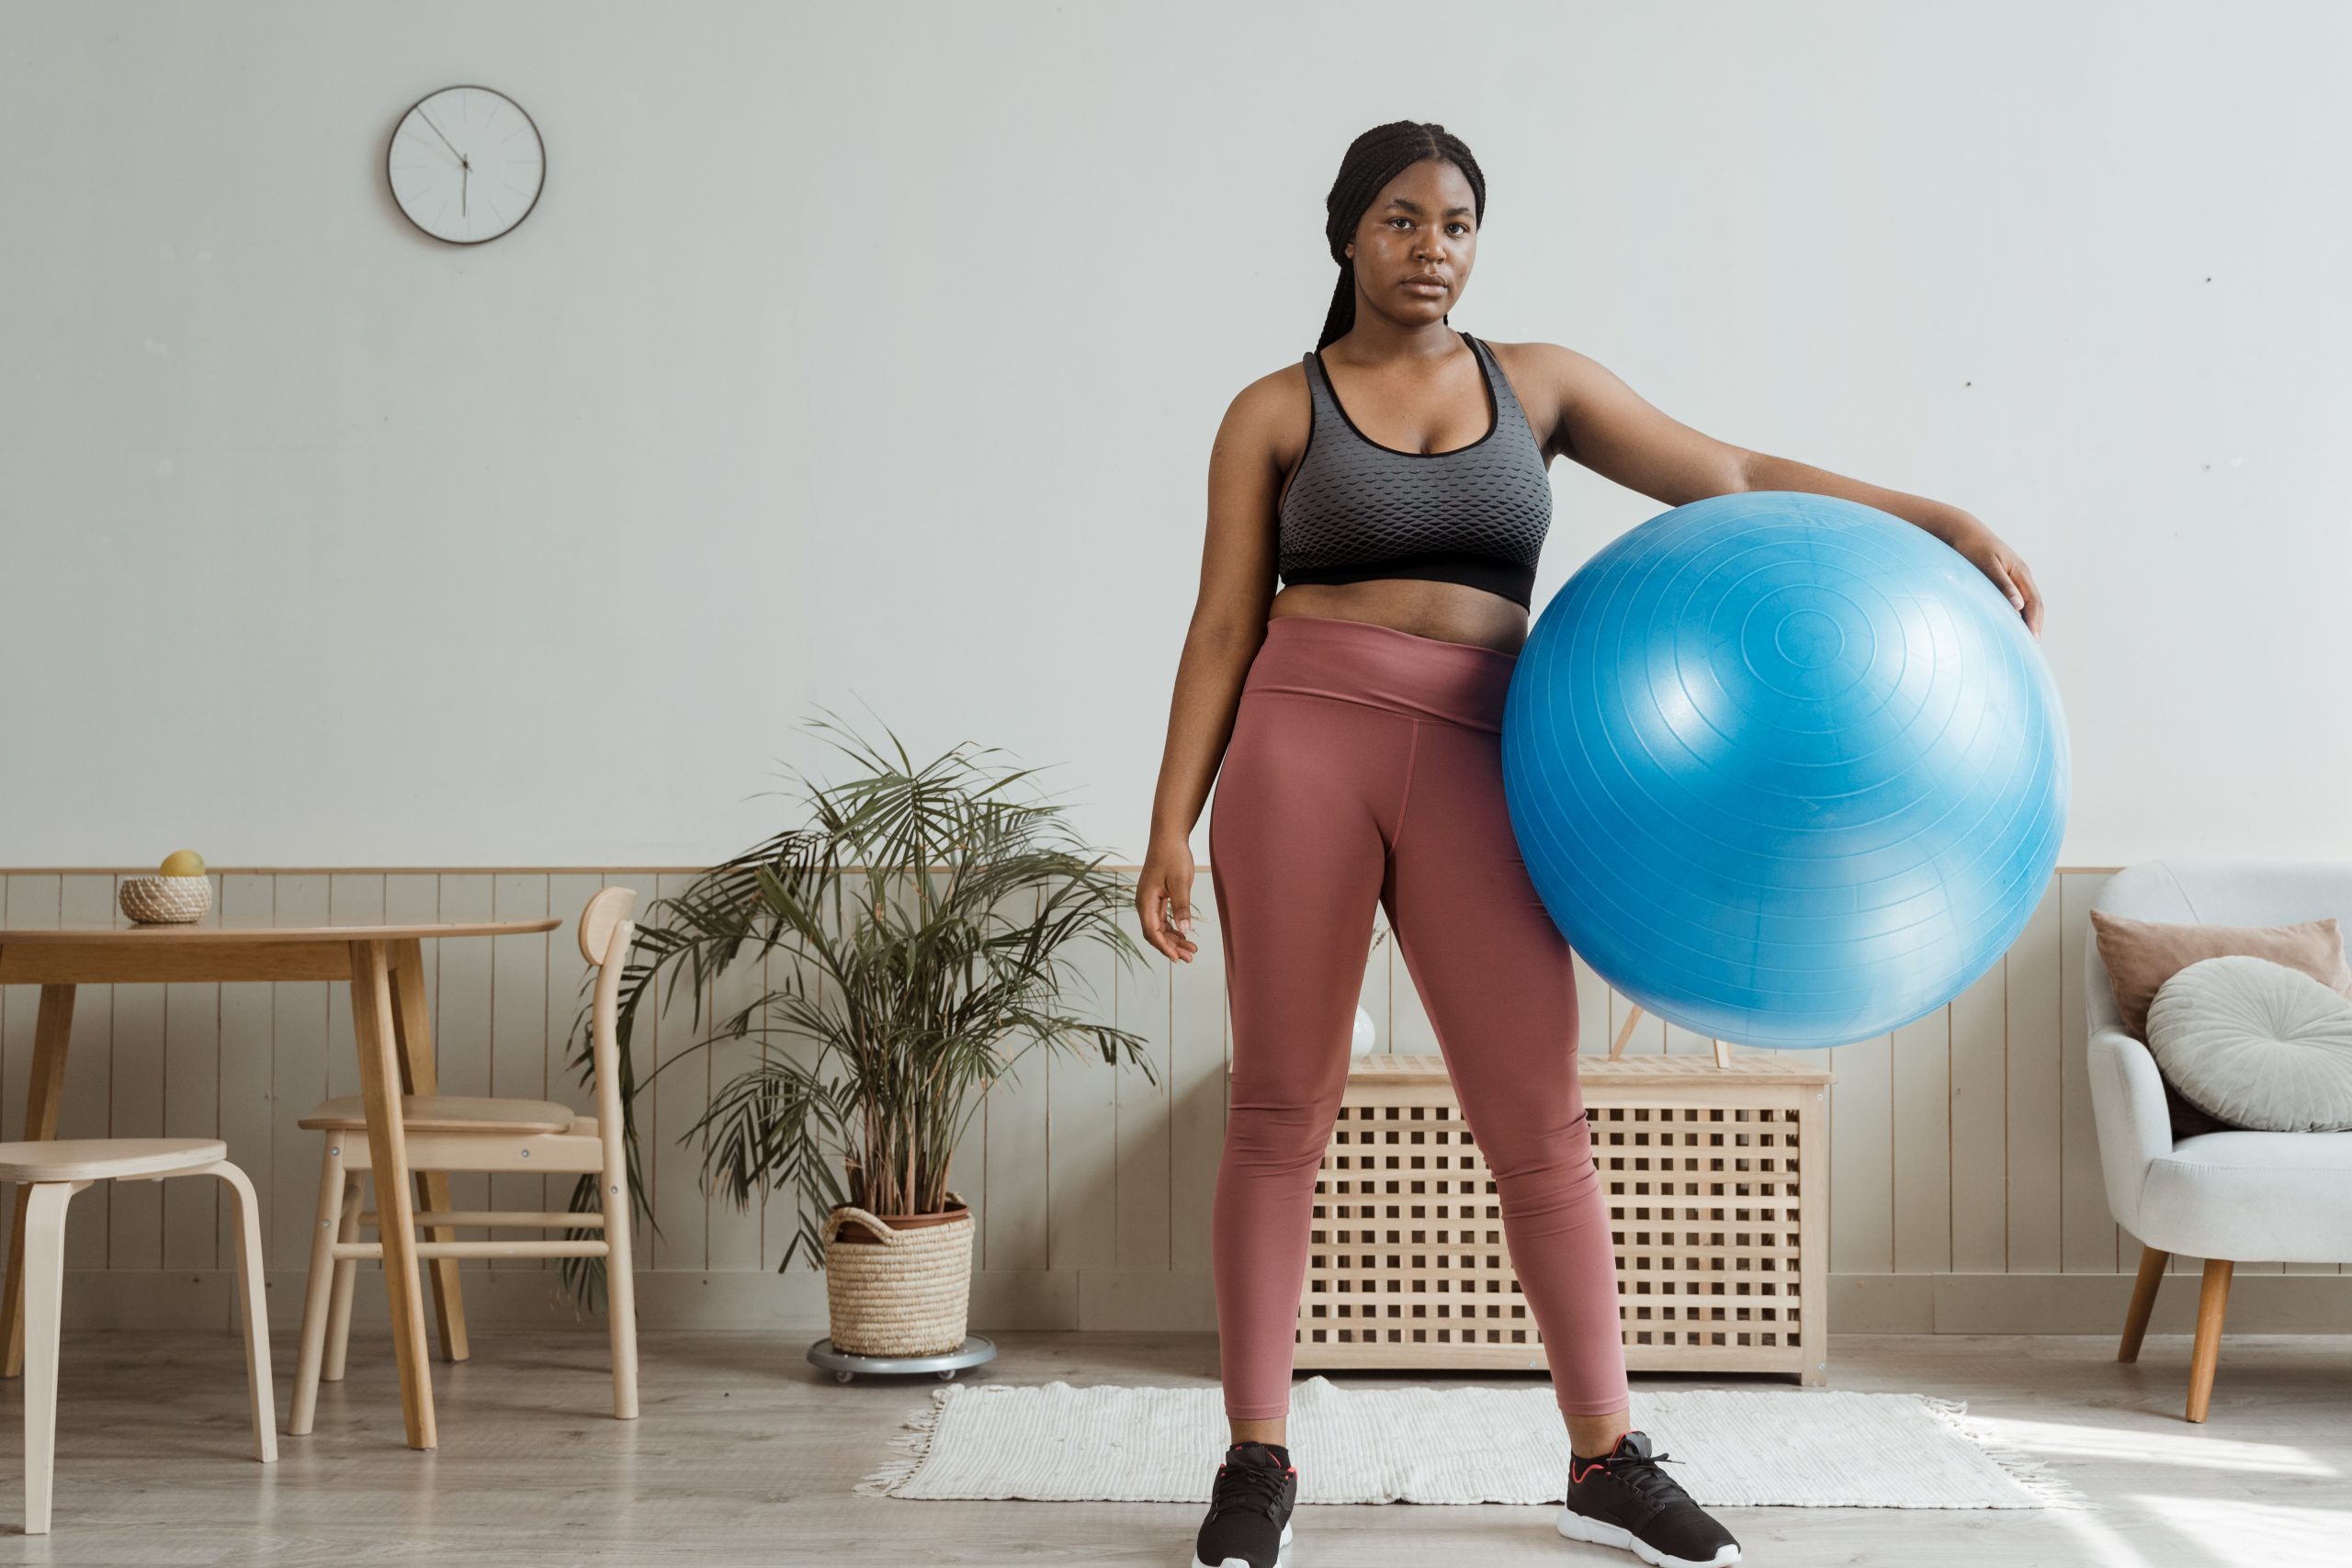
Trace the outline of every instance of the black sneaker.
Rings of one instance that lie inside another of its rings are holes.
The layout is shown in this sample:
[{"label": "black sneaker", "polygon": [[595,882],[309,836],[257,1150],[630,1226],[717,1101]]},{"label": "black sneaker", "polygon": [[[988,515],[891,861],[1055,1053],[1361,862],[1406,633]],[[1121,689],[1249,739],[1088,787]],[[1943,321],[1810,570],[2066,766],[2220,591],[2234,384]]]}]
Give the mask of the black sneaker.
[{"label": "black sneaker", "polygon": [[1566,1506],[1557,1522],[1558,1532],[1566,1538],[1628,1550],[1657,1568],[1720,1568],[1739,1562],[1741,1551],[1735,1538],[1694,1502],[1679,1483],[1658,1468],[1669,1456],[1653,1453],[1647,1435],[1633,1430],[1622,1437],[1608,1456],[1590,1460],[1572,1457]]},{"label": "black sneaker", "polygon": [[1296,1470],[1289,1464],[1286,1450],[1253,1441],[1230,1446],[1217,1472],[1208,1513],[1196,1540],[1193,1568],[1290,1568],[1293,1531],[1290,1522],[1297,1494]]}]

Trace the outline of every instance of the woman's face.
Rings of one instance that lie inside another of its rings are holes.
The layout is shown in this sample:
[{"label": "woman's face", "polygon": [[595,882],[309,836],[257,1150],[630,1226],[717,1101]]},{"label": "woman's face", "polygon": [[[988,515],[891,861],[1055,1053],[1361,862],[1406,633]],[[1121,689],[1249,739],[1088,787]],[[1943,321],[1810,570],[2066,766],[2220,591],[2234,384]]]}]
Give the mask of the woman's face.
[{"label": "woman's face", "polygon": [[1450,161],[1429,159],[1413,164],[1381,189],[1359,222],[1349,250],[1360,295],[1374,309],[1402,324],[1418,325],[1440,321],[1458,299],[1475,264],[1476,243],[1474,192],[1463,172]]}]

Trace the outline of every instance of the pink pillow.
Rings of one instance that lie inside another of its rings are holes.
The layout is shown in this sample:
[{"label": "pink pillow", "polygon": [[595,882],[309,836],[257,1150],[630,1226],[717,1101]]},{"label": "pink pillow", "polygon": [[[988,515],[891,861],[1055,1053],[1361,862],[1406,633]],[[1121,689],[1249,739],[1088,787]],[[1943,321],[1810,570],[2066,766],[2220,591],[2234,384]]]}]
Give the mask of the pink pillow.
[{"label": "pink pillow", "polygon": [[[2335,917],[2272,927],[2236,927],[2149,921],[2124,918],[2094,908],[2088,914],[2125,1032],[2145,1042],[2148,1010],[2159,987],[2174,975],[2192,963],[2214,956],[2246,955],[2265,958],[2304,973],[2352,1000],[2352,964],[2347,964],[2339,922]],[[2167,1079],[2165,1086],[2176,1140],[2227,1127],[2180,1097]]]}]

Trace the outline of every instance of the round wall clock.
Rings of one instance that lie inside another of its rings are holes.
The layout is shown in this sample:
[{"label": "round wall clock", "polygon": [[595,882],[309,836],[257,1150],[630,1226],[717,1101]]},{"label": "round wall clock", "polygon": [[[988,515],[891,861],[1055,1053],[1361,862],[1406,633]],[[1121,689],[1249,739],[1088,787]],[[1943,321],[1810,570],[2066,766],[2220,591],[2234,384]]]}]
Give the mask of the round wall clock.
[{"label": "round wall clock", "polygon": [[391,192],[404,214],[424,233],[451,243],[472,244],[497,238],[513,229],[533,209],[544,183],[546,153],[535,124],[520,107],[497,91],[476,85],[457,85],[434,92],[410,108],[396,126],[388,148],[387,169]]}]

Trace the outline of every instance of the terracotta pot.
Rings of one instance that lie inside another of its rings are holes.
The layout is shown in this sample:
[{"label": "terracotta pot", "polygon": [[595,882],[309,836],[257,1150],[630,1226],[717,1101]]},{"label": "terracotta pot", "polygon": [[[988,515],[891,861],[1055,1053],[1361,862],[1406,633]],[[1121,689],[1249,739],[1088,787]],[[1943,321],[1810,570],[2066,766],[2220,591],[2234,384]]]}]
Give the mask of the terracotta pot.
[{"label": "terracotta pot", "polygon": [[[878,1214],[874,1216],[895,1231],[920,1229],[955,1222],[969,1213],[968,1207],[956,1200],[950,1209],[943,1213],[921,1214]],[[847,1244],[880,1245],[881,1239],[856,1220],[843,1217],[837,1233],[837,1239]]]}]

